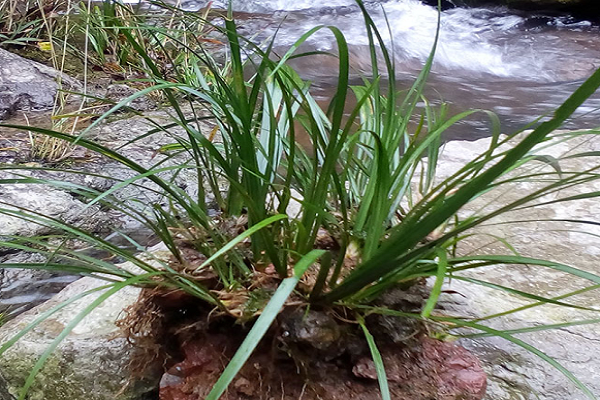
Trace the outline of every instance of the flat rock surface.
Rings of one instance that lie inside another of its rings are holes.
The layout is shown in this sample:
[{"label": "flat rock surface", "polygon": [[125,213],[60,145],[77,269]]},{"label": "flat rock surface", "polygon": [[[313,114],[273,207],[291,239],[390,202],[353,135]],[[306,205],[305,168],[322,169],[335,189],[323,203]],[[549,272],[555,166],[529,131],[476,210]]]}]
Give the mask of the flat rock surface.
[{"label": "flat rock surface", "polygon": [[[499,216],[473,231],[477,234],[461,243],[458,251],[463,254],[513,254],[550,260],[600,275],[600,247],[597,236],[600,232],[597,226],[589,224],[578,224],[564,220],[598,221],[600,202],[596,197],[574,201],[527,208]],[[543,305],[481,322],[497,330],[506,330],[597,319],[597,323],[517,334],[514,336],[533,346],[554,359],[581,380],[595,396],[600,396],[600,337],[598,320],[600,313],[553,305]],[[461,341],[465,346],[480,356],[488,373],[488,400],[538,399],[549,400],[582,400],[588,398],[558,370],[542,359],[523,348],[497,337]],[[460,274],[548,298],[571,293],[594,283],[550,268],[522,265],[505,265],[479,268]],[[461,281],[456,279],[446,285],[447,292],[439,299],[445,313],[479,318],[494,315],[523,306],[530,305],[534,301],[506,292]],[[489,211],[524,197],[540,186],[539,182],[530,180],[512,184],[490,192],[475,201],[460,214],[465,217],[484,209]],[[490,139],[473,142],[449,142],[438,169],[445,175],[451,173],[485,149]],[[559,158],[577,153],[600,151],[600,141],[593,137],[587,136],[541,149],[537,153]],[[599,157],[561,159],[560,164],[564,172],[588,170],[600,164]],[[600,191],[600,182],[594,180],[580,188],[576,187],[543,197],[546,201],[590,191]],[[580,306],[597,308],[600,292],[595,290],[562,300]],[[530,172],[552,171],[552,167],[542,162],[533,162]],[[497,238],[504,238],[514,249],[509,248]],[[525,220],[530,222],[511,223]]]}]

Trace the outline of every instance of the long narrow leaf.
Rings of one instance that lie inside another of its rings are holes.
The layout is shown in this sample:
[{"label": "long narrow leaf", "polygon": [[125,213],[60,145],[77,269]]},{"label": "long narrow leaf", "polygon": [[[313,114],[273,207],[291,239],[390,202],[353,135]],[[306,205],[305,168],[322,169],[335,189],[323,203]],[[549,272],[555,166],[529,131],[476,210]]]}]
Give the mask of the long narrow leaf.
[{"label": "long narrow leaf", "polygon": [[363,319],[359,317],[358,322],[362,329],[368,344],[375,367],[378,379],[382,400],[391,400],[388,382],[384,364],[380,353],[376,345],[374,338],[368,330]]},{"label": "long narrow leaf", "polygon": [[421,315],[425,318],[429,317],[434,308],[441,293],[443,282],[446,277],[446,273],[448,265],[447,255],[445,249],[441,249],[437,252],[438,262],[438,266],[436,278],[434,285],[431,291],[428,299],[422,311]]}]

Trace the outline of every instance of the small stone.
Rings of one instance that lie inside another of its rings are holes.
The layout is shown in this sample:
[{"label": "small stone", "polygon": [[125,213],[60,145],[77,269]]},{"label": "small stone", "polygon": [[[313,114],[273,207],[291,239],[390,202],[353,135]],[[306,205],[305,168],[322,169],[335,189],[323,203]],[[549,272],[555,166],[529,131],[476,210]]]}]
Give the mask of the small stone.
[{"label": "small stone", "polygon": [[[140,91],[125,84],[113,84],[108,87],[105,97],[117,103],[134,95]],[[156,103],[148,97],[146,95],[137,97],[128,103],[126,106],[137,111],[148,111],[156,108],[157,107]]]},{"label": "small stone", "polygon": [[297,312],[285,318],[283,323],[285,332],[289,332],[289,340],[297,342],[301,342],[309,344],[315,348],[321,350],[327,349],[340,339],[341,335],[341,330],[335,319],[325,312],[310,311],[307,313]]},{"label": "small stone", "polygon": [[240,393],[250,396],[254,395],[255,389],[253,385],[252,385],[250,381],[243,377],[239,377],[233,384],[235,389]]},{"label": "small stone", "polygon": [[356,363],[352,369],[353,374],[357,377],[366,379],[377,380],[377,374],[375,366],[373,360],[367,357],[363,357]]}]

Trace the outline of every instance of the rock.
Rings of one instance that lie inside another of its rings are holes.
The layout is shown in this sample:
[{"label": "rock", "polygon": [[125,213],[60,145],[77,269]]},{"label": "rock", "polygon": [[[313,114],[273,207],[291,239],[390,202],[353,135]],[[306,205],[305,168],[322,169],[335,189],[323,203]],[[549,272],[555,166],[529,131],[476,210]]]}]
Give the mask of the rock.
[{"label": "rock", "polygon": [[340,328],[335,319],[330,315],[324,312],[310,311],[306,314],[300,311],[287,315],[283,318],[282,327],[284,330],[285,341],[301,342],[309,345],[319,350],[326,350],[337,342],[341,336]]},{"label": "rock", "polygon": [[457,7],[456,6],[456,4],[454,4],[453,0],[441,0],[441,4],[438,0],[421,0],[423,3],[433,7],[438,7],[439,3],[440,4],[443,11]]},{"label": "rock", "polygon": [[[191,378],[196,377],[197,369],[202,369],[204,381],[210,380],[214,382],[218,376],[221,370],[221,363],[224,349],[227,348],[227,339],[222,335],[216,335],[207,340],[200,343],[196,341],[186,344],[183,349],[185,355],[185,359],[168,370],[162,377],[160,383],[160,400],[186,400],[195,395],[199,398],[203,398],[208,392],[207,387],[210,383],[205,383],[204,387],[186,384]],[[244,392],[248,392],[249,388],[245,387],[241,388]]]},{"label": "rock", "polygon": [[[479,357],[488,375],[489,387],[486,400],[512,400],[518,392],[520,399],[543,400],[558,400],[563,399],[582,400],[587,399],[562,373],[537,356],[518,346],[496,337],[471,340],[462,340],[460,343]],[[600,354],[600,339],[597,334],[597,324],[592,324],[516,335],[516,337],[530,344],[556,360],[585,384],[594,393],[600,393],[600,386],[595,376],[598,366],[596,354]],[[506,311],[528,303],[518,297],[455,281],[445,288],[461,293],[450,300],[445,294],[441,300],[446,311],[456,315],[484,316]],[[505,330],[534,325],[564,323],[569,321],[595,318],[593,313],[586,313],[562,307],[543,306],[493,320],[485,324],[499,330]],[[502,274],[506,279],[490,278],[485,280],[523,289],[520,285],[512,285],[508,276],[513,275],[520,276],[519,272],[507,268]]]},{"label": "rock", "polygon": [[597,4],[596,0],[452,0],[453,4],[464,6],[498,5],[499,5],[528,10],[557,10],[566,11],[574,9],[579,9],[587,7],[591,9],[597,10]]},{"label": "rock", "polygon": [[[101,231],[109,221],[108,215],[99,212],[99,205],[93,205],[87,209],[85,203],[75,198],[73,194],[58,189],[48,184],[1,184],[0,189],[0,198],[7,204],[13,204],[25,209],[42,214],[47,217],[57,219],[68,224],[76,225],[83,229],[94,232]],[[35,222],[0,213],[0,225],[2,229],[0,235],[33,236],[55,232],[55,228],[45,226]],[[3,205],[4,208],[17,210],[13,207]]]},{"label": "rock", "polygon": [[[140,224],[131,218],[104,208],[93,206],[85,209],[86,199],[67,188],[43,184],[12,185],[4,184],[0,188],[0,196],[7,204],[18,204],[22,206],[69,223],[84,222],[83,228],[92,231],[99,231],[104,220],[110,220],[112,228],[125,227],[130,230],[139,228]],[[142,136],[155,127],[143,117],[135,117],[101,124],[86,136],[112,149],[117,149],[124,156],[147,168],[151,168],[168,157],[160,152],[161,146],[175,142],[177,136],[182,134],[181,129],[172,128],[167,132],[159,132],[131,143],[134,138]],[[4,168],[0,173],[0,179],[17,177],[17,175],[70,183],[86,187],[104,193],[120,182],[135,176],[136,172],[118,163],[95,154],[93,155],[81,148],[74,148],[69,168],[75,172],[55,171],[51,169],[23,170],[18,169],[23,164],[15,164],[15,169]],[[161,193],[155,190],[159,188],[148,179],[145,178],[112,193],[117,199],[128,202],[132,207],[152,213],[151,208],[152,203],[167,204]],[[13,219],[0,216],[0,226],[9,227],[4,233],[24,235],[34,235],[46,230],[34,224]],[[195,195],[197,179],[194,170],[190,168],[179,172],[175,181],[178,186],[187,189],[189,194]],[[161,124],[170,122],[168,115],[162,111],[147,115]],[[184,156],[180,156],[163,163],[161,167],[184,164],[188,159]],[[19,141],[12,143],[14,147],[26,146],[25,140],[19,132],[10,131]],[[173,171],[158,174],[168,180]],[[41,160],[32,166],[44,167],[45,161]],[[12,160],[19,163],[25,160]]]},{"label": "rock", "polygon": [[[104,97],[117,103],[139,92],[140,91],[125,84],[110,84]],[[127,106],[132,109],[138,111],[149,111],[155,109],[157,106],[156,102],[151,99],[147,96],[141,96],[131,101]]]},{"label": "rock", "polygon": [[79,83],[56,70],[44,65],[18,56],[0,48],[0,120],[6,118],[17,110],[39,110],[52,108],[59,88],[57,77],[61,79],[63,89],[75,90],[80,87]]},{"label": "rock", "polygon": [[[386,368],[386,374],[388,381],[415,388],[431,386],[437,389],[435,399],[481,399],[486,391],[486,376],[481,367],[478,360],[468,351],[457,345],[427,338],[420,338],[418,347],[405,350],[404,354],[400,355],[387,349],[381,349],[383,363]],[[353,374],[359,377],[373,380],[377,380],[377,375],[372,357],[363,357],[353,367]],[[418,389],[412,392],[419,393]]]},{"label": "rock", "polygon": [[[561,220],[578,220],[597,221],[600,210],[600,200],[596,198],[585,198],[580,200],[524,209],[497,217],[471,232],[474,236],[462,241],[458,248],[459,254],[513,254],[494,237],[504,238],[523,256],[546,259],[567,264],[600,276],[600,246],[595,235],[600,233],[598,226],[569,223]],[[536,399],[549,400],[582,400],[588,398],[558,370],[534,354],[501,338],[492,337],[473,340],[463,340],[462,344],[479,356],[489,376],[488,400]],[[600,367],[600,337],[597,323],[515,335],[556,360],[585,384],[594,394],[600,394],[600,381],[596,378]],[[501,265],[460,272],[462,276],[480,279],[549,298],[575,291],[591,283],[549,268],[527,266]],[[444,287],[448,291],[440,296],[441,313],[478,318],[499,313],[530,304],[530,300],[506,292],[454,279]],[[599,318],[599,313],[552,305],[545,305],[498,317],[484,322],[491,328],[502,330]],[[539,182],[525,180],[489,192],[474,201],[460,213],[464,218],[478,210],[493,210],[523,197],[540,186]],[[440,174],[446,176],[489,146],[489,138],[473,142],[449,142],[438,166]],[[598,138],[587,135],[567,142],[545,142],[539,152],[556,158],[575,153],[592,153],[600,150]],[[583,171],[598,165],[600,157],[562,159],[560,163],[563,171]],[[563,301],[587,307],[597,307],[599,293],[591,291]],[[543,199],[547,200],[583,193],[583,189],[574,187]],[[600,191],[600,182],[592,181],[585,184],[585,191]],[[552,167],[539,161],[533,171],[551,171]],[[526,220],[532,222],[515,224],[508,222]],[[560,220],[552,224],[551,219]],[[507,145],[514,145],[514,140]]]},{"label": "rock", "polygon": [[8,391],[6,382],[0,373],[0,400],[14,400],[14,398]]},{"label": "rock", "polygon": [[[128,287],[111,296],[84,318],[58,346],[42,368],[29,392],[29,400],[139,400],[141,396],[156,387],[157,382],[129,382],[128,362],[133,349],[115,323],[123,309],[137,300],[140,289]],[[15,397],[35,363],[52,342],[73,319],[99,296],[93,293],[65,307],[46,319],[6,351],[0,359],[0,371],[5,380],[5,385],[0,382],[0,393],[9,392]],[[4,343],[49,309],[81,293],[97,288],[106,283],[94,278],[83,278],[68,286],[51,300],[20,315],[0,328],[0,342]]]},{"label": "rock", "polygon": [[[596,0],[449,0],[453,5],[461,7],[484,7],[493,9],[500,7],[507,7],[527,17],[527,21],[523,27],[532,25],[537,26],[535,19],[538,19],[538,28],[545,28],[549,26],[544,21],[550,22],[550,26],[555,23],[557,17],[572,23],[576,21],[590,21],[596,24],[600,21],[600,3]],[[428,4],[437,6],[437,0],[421,0]],[[580,75],[580,80],[585,75]],[[451,8],[449,5],[444,8]]]}]

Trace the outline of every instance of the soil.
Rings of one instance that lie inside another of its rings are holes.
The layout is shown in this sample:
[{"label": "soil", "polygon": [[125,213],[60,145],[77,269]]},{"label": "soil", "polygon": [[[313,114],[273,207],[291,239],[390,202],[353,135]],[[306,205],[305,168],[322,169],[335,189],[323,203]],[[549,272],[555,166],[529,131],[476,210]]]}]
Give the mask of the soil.
[{"label": "soil", "polygon": [[[337,315],[334,310],[307,311],[305,306],[294,305],[285,309],[224,394],[222,400],[318,399],[322,400],[381,399],[376,370],[367,345],[359,326]],[[205,398],[248,332],[251,324],[242,325],[225,316],[214,318],[193,299],[172,293],[166,296],[147,295],[133,309],[124,324],[140,351],[141,356],[134,368],[138,375],[161,374],[159,400],[195,400]],[[486,377],[476,357],[458,345],[433,339],[427,336],[422,326],[403,341],[395,340],[388,332],[389,327],[404,323],[401,318],[384,326],[381,317],[372,316],[367,318],[367,324],[372,331],[383,359],[390,388],[391,397],[396,400],[481,400],[485,394]]]},{"label": "soil", "polygon": [[[370,400],[381,399],[374,364],[367,354],[353,359],[346,356],[327,361],[315,359],[305,368],[292,358],[278,358],[272,347],[264,345],[257,350],[234,380],[223,400],[302,399],[343,400],[352,399]],[[412,348],[389,344],[381,350],[390,387],[391,398],[401,400],[432,399],[447,400],[472,400],[481,399],[485,392],[485,376],[476,358],[464,349],[456,345],[422,337],[420,346]],[[239,343],[228,335],[207,335],[187,344],[184,348],[186,359],[172,367],[162,377],[160,387],[160,400],[184,400],[201,399],[206,396]]]}]

